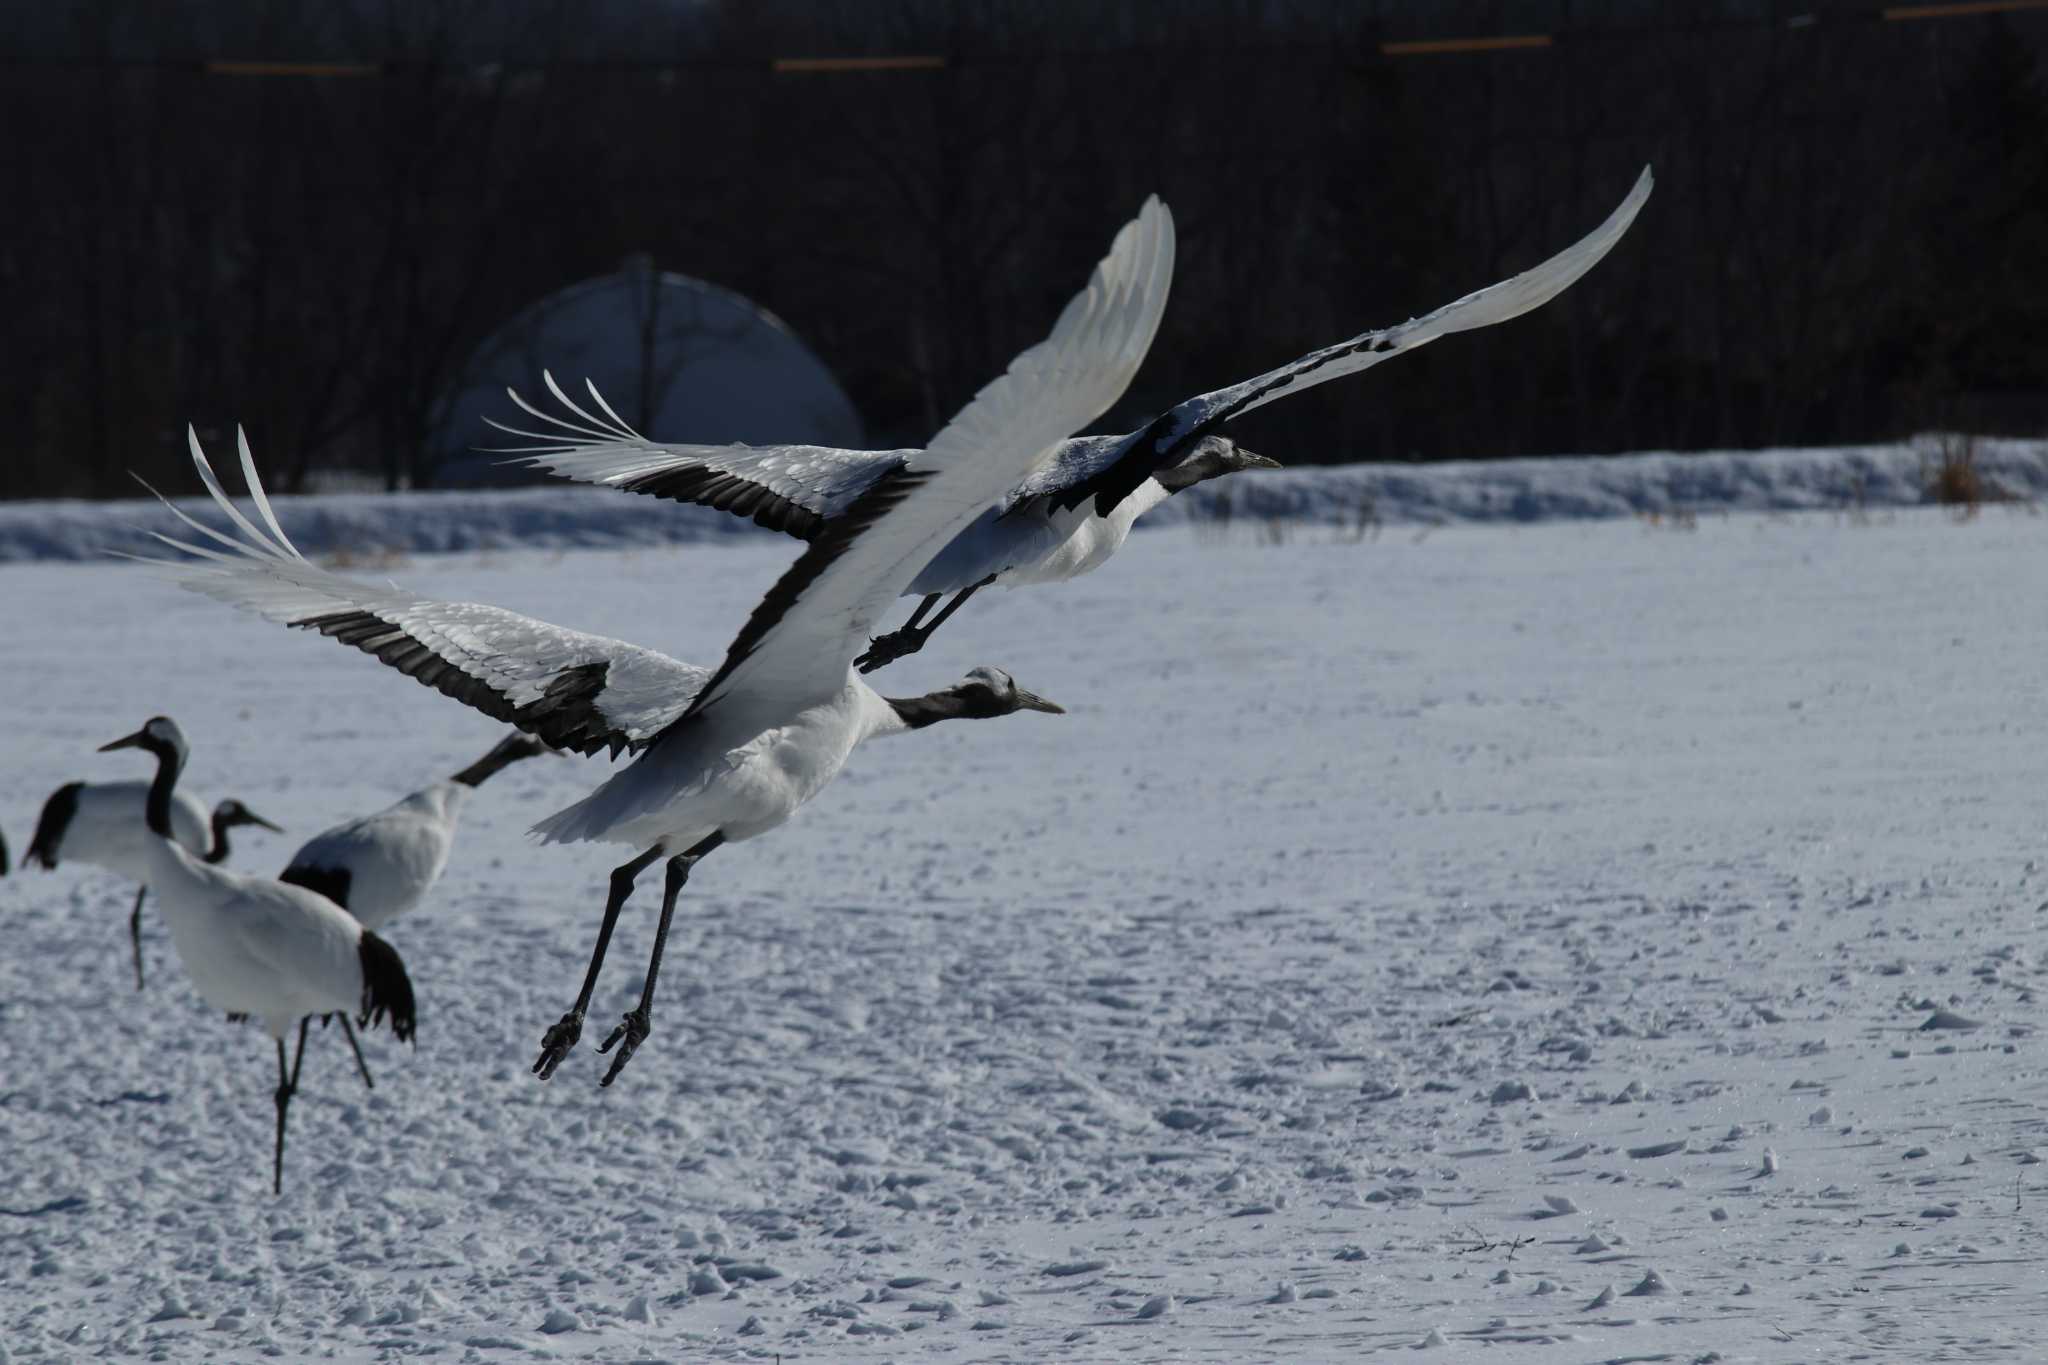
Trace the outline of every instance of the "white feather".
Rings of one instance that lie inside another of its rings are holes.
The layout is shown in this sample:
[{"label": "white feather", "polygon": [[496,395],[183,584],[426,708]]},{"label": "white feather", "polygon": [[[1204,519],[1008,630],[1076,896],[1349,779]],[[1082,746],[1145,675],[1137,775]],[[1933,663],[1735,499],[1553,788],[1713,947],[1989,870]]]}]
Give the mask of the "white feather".
[{"label": "white feather", "polygon": [[1654,188],[1652,170],[1646,166],[1626,197],[1599,227],[1575,244],[1531,269],[1465,296],[1426,315],[1392,327],[1364,333],[1237,384],[1189,399],[1176,407],[1160,439],[1171,439],[1226,414],[1231,418],[1340,377],[1355,374],[1449,334],[1489,327],[1516,318],[1555,298],[1599,263],[1627,232]]},{"label": "white feather", "polygon": [[379,930],[416,907],[440,878],[451,856],[458,820],[470,789],[452,781],[433,784],[374,814],[340,824],[315,836],[296,852],[282,877],[292,881],[295,874],[344,873],[348,874],[347,910],[366,929]]},{"label": "white feather", "polygon": [[[159,841],[145,823],[145,802],[149,784],[140,780],[81,784],[75,794],[75,806],[52,852],[60,864],[71,862],[111,871],[128,880],[147,884],[152,848]],[[213,846],[209,811],[196,798],[178,791],[171,804],[173,838],[194,857],[203,859]]]},{"label": "white feather", "polygon": [[935,554],[1044,460],[1077,428],[1095,419],[1121,396],[1143,360],[1164,311],[1175,259],[1171,213],[1154,197],[1120,233],[1084,291],[1069,302],[1048,338],[1019,355],[1004,374],[990,383],[905,468],[922,480],[817,571],[813,558],[832,547],[816,544],[769,597],[815,570],[815,575],[769,629],[750,640],[759,616],[692,707],[700,712],[736,694],[763,715],[783,714],[826,700],[846,687],[849,661],[865,647],[884,610],[909,587]]},{"label": "white feather", "polygon": [[441,602],[395,587],[368,584],[309,564],[278,526],[244,446],[244,478],[277,539],[264,536],[237,511],[221,487],[194,434],[193,461],[216,504],[249,538],[243,542],[210,529],[172,506],[182,521],[228,548],[228,553],[159,534],[158,541],[207,562],[202,567],[174,561],[149,560],[172,570],[181,585],[288,625],[354,611],[374,616],[429,649],[435,657],[485,685],[513,707],[537,702],[567,670],[604,664],[604,685],[594,704],[605,720],[629,741],[644,742],[680,716],[710,672],[630,643],[570,630],[486,604]]}]

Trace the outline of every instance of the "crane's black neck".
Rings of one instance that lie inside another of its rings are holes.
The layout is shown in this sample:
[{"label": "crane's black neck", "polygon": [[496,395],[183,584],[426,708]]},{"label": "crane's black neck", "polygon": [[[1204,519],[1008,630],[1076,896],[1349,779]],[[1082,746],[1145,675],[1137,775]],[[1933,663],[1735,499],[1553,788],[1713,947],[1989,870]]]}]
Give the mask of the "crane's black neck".
[{"label": "crane's black neck", "polygon": [[[147,794],[145,809],[146,823],[154,834],[167,840],[172,839],[171,808],[172,797],[182,764],[182,756],[174,746],[151,738],[143,741],[141,746],[155,755],[158,761],[158,769]],[[224,845],[216,826],[216,842]]]},{"label": "crane's black neck", "polygon": [[990,718],[1008,713],[997,704],[995,694],[986,687],[966,690],[945,690],[910,698],[883,698],[908,729],[916,730],[944,720]]},{"label": "crane's black neck", "polygon": [[454,775],[450,780],[473,789],[512,764],[539,752],[539,745],[522,738],[503,742],[475,762]]},{"label": "crane's black neck", "polygon": [[920,729],[943,720],[956,718],[961,714],[956,699],[944,694],[934,694],[910,698],[884,698],[908,729]]},{"label": "crane's black neck", "polygon": [[231,822],[222,808],[216,808],[211,817],[212,845],[203,860],[210,864],[223,864],[230,855],[230,840],[228,832]]},{"label": "crane's black neck", "polygon": [[1209,451],[1195,455],[1177,465],[1157,470],[1152,477],[1171,495],[1208,480],[1232,472],[1232,465]]}]

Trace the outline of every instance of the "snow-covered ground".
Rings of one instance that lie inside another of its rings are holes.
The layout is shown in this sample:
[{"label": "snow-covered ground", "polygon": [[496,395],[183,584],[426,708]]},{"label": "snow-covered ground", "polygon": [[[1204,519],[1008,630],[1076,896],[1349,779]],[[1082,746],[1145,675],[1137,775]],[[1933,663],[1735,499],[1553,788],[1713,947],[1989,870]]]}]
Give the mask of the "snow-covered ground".
[{"label": "snow-covered ground", "polygon": [[[2038,1359],[2048,1321],[2042,1003],[2042,727],[2048,675],[2033,587],[2048,578],[2048,524],[2000,509],[1965,522],[1931,511],[1388,529],[1355,543],[1327,529],[1162,530],[1079,582],[982,597],[881,683],[908,694],[989,661],[1071,708],[878,742],[792,826],[709,858],[686,890],[649,1042],[612,1091],[587,1046],[545,1086],[526,1074],[541,1034],[574,995],[617,850],[532,848],[520,832],[606,770],[602,761],[534,760],[483,789],[434,903],[390,930],[421,991],[418,1051],[370,1036],[378,1089],[364,1093],[336,1036],[315,1036],[280,1200],[269,1195],[271,1047],[199,1005],[151,921],[149,991],[130,985],[123,886],[82,868],[0,880],[0,1359],[1347,1360],[1389,1349],[1450,1361]],[[42,796],[67,778],[142,775],[139,757],[92,750],[164,710],[193,737],[192,789],[241,797],[292,832],[243,839],[238,865],[275,869],[303,836],[455,769],[497,738],[493,724],[335,644],[239,616],[121,564],[8,566],[0,821],[18,858]],[[434,595],[480,598],[713,662],[792,547],[743,537],[700,547],[431,557],[377,570]],[[648,885],[625,915],[586,1044],[634,997],[656,900]]]},{"label": "snow-covered ground", "polygon": [[[1821,510],[1859,513],[1926,504],[1931,475],[1962,438],[1929,436],[1890,445],[1644,454],[1627,456],[1315,466],[1238,475],[1168,501],[1138,524],[1153,529],[1188,521],[1287,519],[1355,529],[1377,525],[1433,525]],[[275,499],[286,532],[309,555],[344,550],[356,557],[528,548],[618,548],[701,543],[766,534],[719,511],[560,483],[546,487],[490,491],[438,491],[394,497],[370,493]],[[176,518],[147,499],[112,503],[73,501],[0,502],[0,562],[99,560],[110,550],[131,549],[137,528],[177,532]],[[2048,446],[2039,441],[1985,438],[1971,446],[1987,496],[2001,500],[2048,500]],[[214,439],[214,459],[224,470],[232,463],[226,439]],[[182,503],[189,512],[210,507],[204,498]]]}]

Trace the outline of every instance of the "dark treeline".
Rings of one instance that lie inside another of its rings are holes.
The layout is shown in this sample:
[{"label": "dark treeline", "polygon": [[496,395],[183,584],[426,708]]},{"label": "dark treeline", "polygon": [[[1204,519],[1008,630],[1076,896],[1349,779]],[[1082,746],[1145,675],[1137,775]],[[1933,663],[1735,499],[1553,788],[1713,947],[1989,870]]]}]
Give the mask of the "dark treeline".
[{"label": "dark treeline", "polygon": [[[10,435],[0,495],[128,495],[130,469],[183,490],[182,428],[244,424],[280,487],[332,467],[374,470],[391,484],[432,482],[427,436],[472,346],[522,306],[637,253],[752,296],[786,320],[839,375],[878,444],[917,443],[1047,324],[1121,221],[1154,189],[1175,208],[1182,242],[1174,299],[1144,374],[1106,428],[1370,327],[1392,323],[1529,265],[1587,231],[1653,162],[1660,187],[1629,241],[1558,305],[1253,414],[1239,436],[1290,463],[1880,440],[1942,423],[2027,433],[2048,425],[2048,116],[2038,59],[2048,14],[1880,23],[1868,5],[1322,2],[829,0],[806,4],[558,0],[217,1],[79,0],[0,18],[6,228],[0,230],[0,404]],[[1554,46],[1468,55],[1386,56],[1383,41],[1554,32]],[[938,69],[777,73],[777,57],[940,56]],[[337,63],[332,74],[258,74],[214,62]]]}]

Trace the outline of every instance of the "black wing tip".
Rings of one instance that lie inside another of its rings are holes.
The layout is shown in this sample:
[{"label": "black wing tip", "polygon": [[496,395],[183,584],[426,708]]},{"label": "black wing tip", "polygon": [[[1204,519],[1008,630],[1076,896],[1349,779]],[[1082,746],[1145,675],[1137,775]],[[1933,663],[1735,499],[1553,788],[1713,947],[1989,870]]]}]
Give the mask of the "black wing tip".
[{"label": "black wing tip", "polygon": [[624,491],[722,510],[750,519],[763,528],[784,533],[808,542],[816,539],[826,518],[740,475],[697,464],[629,478],[612,485]]},{"label": "black wing tip", "polygon": [[602,718],[597,703],[608,681],[609,661],[599,661],[565,669],[551,680],[541,697],[514,711],[511,722],[554,748],[571,750],[588,756],[615,745],[624,737]]},{"label": "black wing tip", "polygon": [[542,697],[518,707],[489,684],[462,671],[401,628],[368,611],[346,610],[301,618],[288,623],[291,627],[313,630],[370,654],[415,680],[485,714],[535,736],[554,747],[589,756],[609,747],[615,753],[636,743],[605,720],[595,703],[605,687],[609,661],[599,661],[562,670],[550,683]]},{"label": "black wing tip", "polygon": [[387,1018],[395,1037],[402,1042],[412,1042],[415,1036],[416,1010],[413,988],[401,959],[393,946],[366,928],[362,933],[358,949],[363,981],[361,1005],[357,1021],[360,1027],[370,1027]]},{"label": "black wing tip", "polygon": [[1163,411],[1120,443],[1124,452],[1113,461],[1087,477],[1051,495],[1055,510],[1071,510],[1092,499],[1096,516],[1107,516],[1158,470],[1172,464],[1197,437],[1215,425],[1215,421],[1193,423],[1186,430],[1174,430],[1180,407]]},{"label": "black wing tip", "polygon": [[353,873],[348,869],[295,863],[280,874],[279,881],[301,887],[324,897],[343,909],[348,909]]},{"label": "black wing tip", "polygon": [[55,870],[59,865],[59,852],[64,834],[75,813],[79,793],[84,783],[73,782],[56,789],[45,802],[29,845],[23,856],[23,866],[38,865],[48,870]]}]

